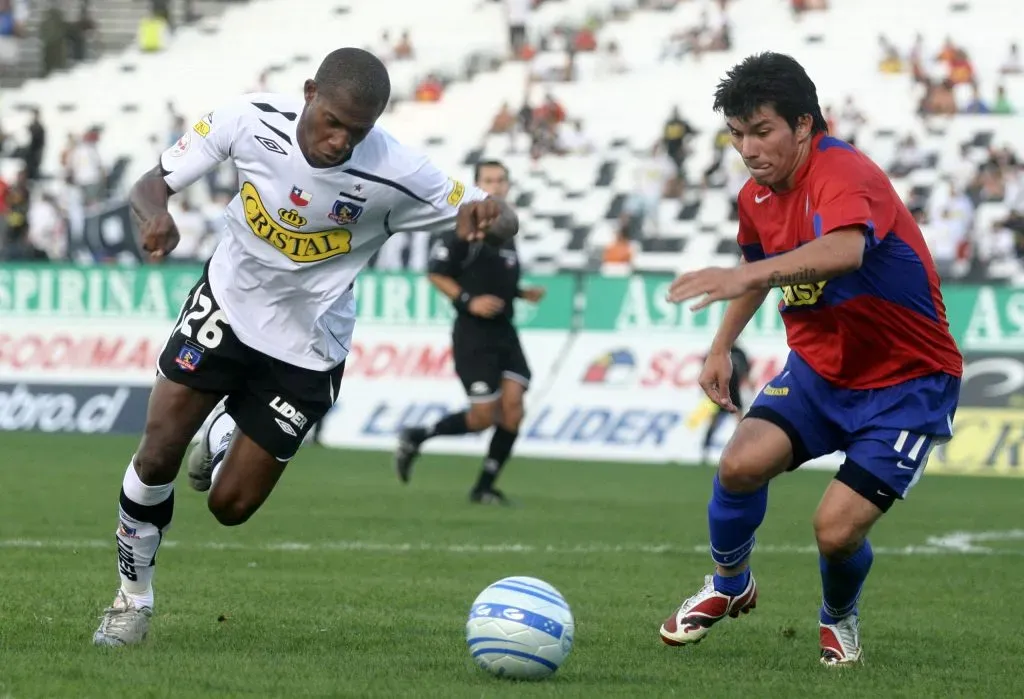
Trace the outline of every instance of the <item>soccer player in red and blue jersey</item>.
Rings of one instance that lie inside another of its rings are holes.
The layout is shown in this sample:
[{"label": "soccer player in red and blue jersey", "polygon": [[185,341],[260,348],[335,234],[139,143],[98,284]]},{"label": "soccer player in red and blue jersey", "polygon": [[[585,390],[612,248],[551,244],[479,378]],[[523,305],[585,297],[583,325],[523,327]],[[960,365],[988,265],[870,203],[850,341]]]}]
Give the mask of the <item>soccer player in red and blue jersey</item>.
[{"label": "soccer player in red and blue jersey", "polygon": [[696,298],[695,311],[721,299],[730,301],[699,381],[709,397],[727,410],[736,410],[729,400],[730,348],[774,286],[783,289],[780,307],[791,352],[783,372],[766,385],[740,423],[721,457],[708,509],[711,551],[717,572],[662,625],[661,638],[671,646],[699,642],[716,622],[754,608],[758,591],[749,566],[755,532],[765,516],[769,480],[810,460],[840,450],[847,456],[825,493],[814,517],[823,592],[819,620],[822,664],[853,664],[861,658],[857,603],[873,557],[867,534],[878,519],[920,479],[932,446],[951,439],[963,361],[948,328],[938,275],[920,230],[881,169],[854,147],[828,134],[813,82],[795,59],[771,52],[752,56],[733,68],[717,88],[714,107],[724,114],[734,144],[752,176],[739,194],[739,241],[743,260],[737,269],[709,268],[681,275],[670,287],[669,300],[677,303]]}]

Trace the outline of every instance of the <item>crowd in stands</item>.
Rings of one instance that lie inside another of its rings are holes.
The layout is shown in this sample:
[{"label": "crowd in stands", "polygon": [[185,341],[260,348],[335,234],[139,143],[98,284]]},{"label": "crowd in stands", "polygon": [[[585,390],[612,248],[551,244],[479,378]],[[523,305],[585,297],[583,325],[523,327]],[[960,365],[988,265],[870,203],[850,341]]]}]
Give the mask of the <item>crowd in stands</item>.
[{"label": "crowd in stands", "polygon": [[[592,16],[575,25],[563,24],[542,33],[528,31],[530,14],[547,0],[483,0],[503,3],[508,23],[507,60],[525,62],[529,75],[521,103],[505,103],[493,117],[490,133],[507,135],[510,153],[528,153],[535,166],[545,158],[594,153],[602,147],[587,134],[585,114],[569,113],[558,97],[559,84],[580,80],[579,57],[588,53],[586,80],[630,72],[630,62],[615,42],[602,38],[604,23],[622,18],[630,10],[618,9],[609,17]],[[108,195],[112,163],[103,163],[95,146],[103,132],[90,128],[60,144],[47,144],[45,127],[37,113],[26,134],[5,134],[0,124],[0,155],[19,158],[25,165],[18,173],[0,173],[0,258],[22,259],[66,256],[69,215],[101,204]],[[937,187],[913,189],[907,202],[918,219],[944,276],[955,278],[967,273],[973,263],[1024,258],[1024,158],[999,144],[963,145],[961,166],[943,174]],[[632,144],[639,149],[632,161],[631,190],[622,205],[614,238],[603,251],[602,261],[609,272],[629,271],[642,241],[659,235],[659,211],[666,200],[698,196],[707,188],[724,188],[732,203],[731,219],[736,219],[735,198],[748,175],[732,147],[727,129],[699,132],[678,107],[666,116],[662,133],[647,144]],[[918,35],[912,45],[901,49],[884,35],[878,36],[878,71],[888,76],[903,76],[920,94],[918,116],[923,120],[966,114],[1016,115],[1001,79],[1024,71],[1018,45],[1011,44],[997,75],[978,76],[967,49],[949,37],[934,51],[928,51],[928,38]],[[183,237],[176,257],[185,260],[205,257],[216,243],[221,210],[233,194],[234,174],[229,164],[205,178],[206,196],[174,198],[174,213]],[[668,63],[732,48],[730,0],[640,0],[640,9],[670,9],[680,2],[704,3],[693,24],[678,27],[659,48],[659,60]],[[89,0],[81,0],[76,20],[44,14],[35,31],[51,33],[50,48],[44,51],[45,70],[58,70],[87,56],[94,29]],[[838,104],[823,106],[831,133],[855,145],[870,122],[853,95]],[[881,163],[897,180],[934,165],[935,157],[910,133],[901,135],[892,161]],[[417,59],[415,29],[397,24],[367,47],[389,64]],[[197,18],[192,3],[185,0],[171,12],[171,0],[149,0],[150,14],[167,31]],[[25,35],[27,0],[0,0],[0,39]],[[412,99],[428,102],[441,101],[449,82],[464,77],[427,72],[418,79]],[[155,159],[186,130],[186,119],[169,103],[167,129],[151,136],[151,158]],[[991,225],[977,226],[976,208],[987,201],[1004,203],[1009,215]],[[795,23],[808,12],[828,12],[827,0],[783,0],[790,3]],[[687,165],[697,139],[711,140],[711,160],[695,170]],[[47,176],[63,184],[66,195],[29,196],[32,186]],[[60,147],[60,173],[40,173],[43,149]],[[267,89],[267,73],[255,77],[253,90]],[[0,41],[0,64],[5,53]]]}]

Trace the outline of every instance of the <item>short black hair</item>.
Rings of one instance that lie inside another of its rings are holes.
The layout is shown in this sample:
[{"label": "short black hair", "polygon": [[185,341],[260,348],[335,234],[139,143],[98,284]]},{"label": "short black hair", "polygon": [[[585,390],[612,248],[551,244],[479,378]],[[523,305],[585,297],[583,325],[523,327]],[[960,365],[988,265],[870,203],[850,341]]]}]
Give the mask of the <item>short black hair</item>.
[{"label": "short black hair", "polygon": [[509,169],[500,161],[491,159],[493,160],[487,160],[479,161],[475,164],[474,171],[474,183],[478,183],[480,178],[481,172],[485,167],[498,167],[502,169],[507,180],[509,176]]},{"label": "short black hair", "polygon": [[816,87],[802,66],[791,56],[773,52],[765,52],[750,56],[727,72],[726,77],[720,81],[715,92],[714,110],[722,113],[728,118],[749,119],[760,107],[771,106],[795,130],[800,116],[810,115],[812,119],[812,134],[827,133],[828,125],[823,115],[818,99]]},{"label": "short black hair", "polygon": [[314,79],[319,89],[328,92],[343,89],[354,99],[360,103],[368,105],[379,105],[382,111],[389,101],[391,88],[389,75],[387,69],[381,60],[371,53],[362,49],[351,47],[345,47],[333,51],[325,57],[317,71]]}]

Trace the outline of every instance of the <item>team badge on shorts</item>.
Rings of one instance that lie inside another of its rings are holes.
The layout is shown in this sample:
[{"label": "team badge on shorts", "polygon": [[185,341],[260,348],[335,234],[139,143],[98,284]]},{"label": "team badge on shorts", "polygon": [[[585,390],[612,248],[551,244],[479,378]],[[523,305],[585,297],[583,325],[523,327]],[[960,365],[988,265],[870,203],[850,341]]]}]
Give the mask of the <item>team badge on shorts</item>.
[{"label": "team badge on shorts", "polygon": [[202,352],[190,346],[186,345],[181,348],[175,362],[183,371],[192,372],[196,370],[202,358]]},{"label": "team badge on shorts", "polygon": [[332,220],[341,225],[351,224],[357,222],[364,210],[362,206],[344,201],[338,200],[334,203],[332,213],[327,216]]}]

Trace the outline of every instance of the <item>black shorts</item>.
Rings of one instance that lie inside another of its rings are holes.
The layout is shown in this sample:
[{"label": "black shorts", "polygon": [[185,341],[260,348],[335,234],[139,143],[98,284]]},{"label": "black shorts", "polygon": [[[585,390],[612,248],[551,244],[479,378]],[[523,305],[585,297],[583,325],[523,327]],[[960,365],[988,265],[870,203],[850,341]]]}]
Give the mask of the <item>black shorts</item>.
[{"label": "black shorts", "polygon": [[471,402],[487,402],[495,400],[501,395],[502,379],[510,379],[528,389],[531,373],[522,349],[518,334],[511,322],[480,322],[467,319],[458,319],[453,330],[452,341],[455,370]]},{"label": "black shorts", "polygon": [[202,277],[190,292],[158,360],[158,371],[167,379],[200,391],[227,396],[226,409],[242,432],[280,461],[289,461],[296,453],[308,431],[327,413],[337,399],[345,362],[328,371],[317,371],[295,366],[266,355],[243,344],[235,335],[212,293],[205,269]]}]

